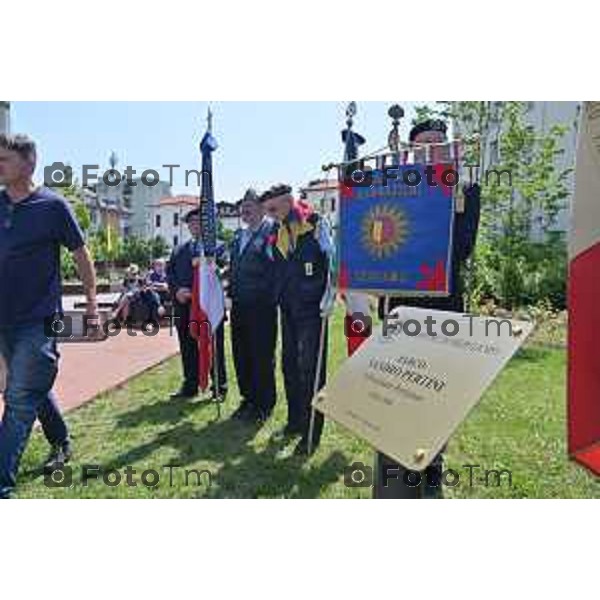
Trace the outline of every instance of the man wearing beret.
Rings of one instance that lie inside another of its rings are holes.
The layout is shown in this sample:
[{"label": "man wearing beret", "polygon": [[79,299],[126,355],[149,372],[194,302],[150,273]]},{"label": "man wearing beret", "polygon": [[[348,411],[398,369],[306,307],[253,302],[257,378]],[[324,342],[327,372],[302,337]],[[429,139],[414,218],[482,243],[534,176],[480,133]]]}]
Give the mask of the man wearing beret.
[{"label": "man wearing beret", "polygon": [[[184,381],[179,390],[172,394],[170,398],[190,398],[196,396],[198,392],[198,343],[190,333],[189,328],[193,279],[193,260],[202,255],[200,210],[196,208],[188,212],[184,218],[192,238],[187,242],[176,247],[171,254],[167,271],[167,280],[173,300],[174,312],[174,319],[178,336],[183,370]],[[214,331],[216,343],[216,364],[218,385],[214,378],[214,367],[211,371],[212,384],[211,388],[213,397],[225,397],[227,392],[227,379],[224,349],[224,321]],[[217,244],[216,258],[218,266],[223,266],[225,262],[225,245],[221,242]]]},{"label": "man wearing beret", "polygon": [[[281,311],[283,372],[288,406],[288,421],[286,427],[276,435],[283,439],[301,436],[294,453],[308,455],[308,439],[312,401],[319,360],[319,350],[324,306],[328,291],[329,263],[333,248],[327,225],[308,204],[293,199],[290,185],[280,184],[273,187],[260,197],[268,215],[277,220],[278,224],[275,246],[279,303]],[[318,384],[318,390],[325,385],[326,373],[327,338],[325,331]],[[319,444],[323,425],[323,415],[317,411],[315,417],[313,448]]]},{"label": "man wearing beret", "polygon": [[[450,281],[452,286],[448,297],[402,297],[390,298],[389,306],[390,310],[399,306],[407,306],[464,313],[463,285],[461,271],[466,261],[472,253],[476,242],[480,213],[480,187],[476,184],[471,184],[462,187],[462,198],[459,194],[454,218]],[[443,453],[439,454],[425,472],[418,487],[410,488],[404,485],[403,478],[404,468],[384,454],[377,453],[374,494],[378,498],[395,498],[408,496],[438,498],[442,497]],[[450,160],[446,136],[446,124],[443,120],[431,119],[415,124],[409,135],[410,142],[415,144],[415,163],[448,164]],[[391,479],[385,488],[381,482],[387,480],[385,470],[401,474],[397,479]],[[384,318],[384,301],[381,297],[379,304],[379,317]],[[431,144],[429,154],[420,145]]]},{"label": "man wearing beret", "polygon": [[242,401],[233,418],[262,423],[270,416],[276,401],[275,368],[275,352],[277,333],[277,304],[275,272],[275,262],[272,245],[272,238],[274,231],[274,221],[265,215],[264,209],[255,190],[249,189],[240,202],[241,219],[247,226],[236,231],[231,247],[231,267],[229,292],[232,300],[231,317],[231,339],[235,368]]}]

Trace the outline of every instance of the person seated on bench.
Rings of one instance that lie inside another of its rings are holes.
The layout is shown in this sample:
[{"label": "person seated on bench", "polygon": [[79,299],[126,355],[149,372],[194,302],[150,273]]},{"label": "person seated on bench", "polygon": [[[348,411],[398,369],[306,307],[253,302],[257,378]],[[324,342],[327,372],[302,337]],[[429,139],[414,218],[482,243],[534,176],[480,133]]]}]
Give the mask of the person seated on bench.
[{"label": "person seated on bench", "polygon": [[149,285],[145,278],[139,277],[139,266],[131,263],[126,272],[126,276],[123,282],[123,290],[115,311],[115,318],[124,321],[139,321],[141,322],[150,320],[157,321],[164,316],[165,310],[161,305],[160,296]]},{"label": "person seated on bench", "polygon": [[170,298],[169,289],[167,281],[166,268],[166,263],[164,259],[157,259],[152,262],[152,266],[146,278],[150,289],[158,294],[162,305]]}]

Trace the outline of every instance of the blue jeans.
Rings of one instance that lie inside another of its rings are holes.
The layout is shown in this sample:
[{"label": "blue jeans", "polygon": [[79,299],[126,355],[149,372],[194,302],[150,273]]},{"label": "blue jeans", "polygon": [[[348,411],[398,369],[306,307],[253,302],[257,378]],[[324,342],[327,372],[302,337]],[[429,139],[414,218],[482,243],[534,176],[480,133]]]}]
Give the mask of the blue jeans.
[{"label": "blue jeans", "polygon": [[58,353],[56,339],[46,337],[42,322],[30,325],[16,326],[0,330],[0,353],[3,357],[7,368],[6,388],[4,392],[4,412],[0,426],[0,498],[9,496],[15,486],[19,463],[36,418],[40,421],[45,435],[52,446],[68,443],[68,431],[57,405],[55,397],[51,391],[58,371]]}]

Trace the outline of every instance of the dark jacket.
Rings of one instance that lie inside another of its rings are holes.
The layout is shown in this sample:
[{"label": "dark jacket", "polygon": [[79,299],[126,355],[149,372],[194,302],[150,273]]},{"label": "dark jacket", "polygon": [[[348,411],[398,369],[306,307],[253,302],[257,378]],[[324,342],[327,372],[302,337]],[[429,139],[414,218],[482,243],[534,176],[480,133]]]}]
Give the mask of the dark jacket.
[{"label": "dark jacket", "polygon": [[[311,318],[320,316],[320,303],[325,291],[328,277],[329,261],[327,255],[321,248],[317,235],[320,217],[317,213],[313,213],[306,219],[316,228],[299,236],[296,242],[296,246],[287,258],[282,257],[279,251],[276,252],[277,262],[277,277],[279,302],[282,309],[295,318]],[[285,227],[281,223],[278,228]]]},{"label": "dark jacket", "polygon": [[[457,212],[454,216],[451,270],[451,292],[449,296],[443,297],[390,297],[389,310],[399,306],[407,306],[457,312],[464,312],[464,302],[463,298],[464,290],[461,271],[464,264],[472,253],[475,246],[480,216],[480,188],[478,184],[463,187],[464,199],[464,213]],[[379,299],[379,317],[384,318],[384,298]]]},{"label": "dark jacket", "polygon": [[236,231],[231,246],[229,294],[233,302],[245,305],[260,304],[274,305],[277,301],[275,258],[272,245],[275,228],[274,222],[265,219],[256,232],[250,233],[250,238],[242,248],[243,237],[247,232],[241,229]]},{"label": "dark jacket", "polygon": [[[180,314],[185,311],[188,311],[190,307],[189,303],[182,305],[176,300],[175,295],[178,289],[183,287],[192,289],[193,281],[193,267],[192,262],[195,257],[199,255],[194,249],[194,239],[189,241],[174,248],[169,260],[167,267],[167,281],[173,301],[173,305],[176,313]],[[225,246],[223,242],[217,242],[217,254],[216,258],[218,266],[222,267],[226,263],[225,252]]]}]

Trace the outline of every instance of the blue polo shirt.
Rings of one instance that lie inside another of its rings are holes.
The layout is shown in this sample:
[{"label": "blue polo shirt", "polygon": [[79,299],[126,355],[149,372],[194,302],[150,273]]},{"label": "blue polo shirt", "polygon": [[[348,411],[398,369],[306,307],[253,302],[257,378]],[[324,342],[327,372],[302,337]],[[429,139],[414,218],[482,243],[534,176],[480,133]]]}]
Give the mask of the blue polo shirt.
[{"label": "blue polo shirt", "polygon": [[64,246],[72,251],[84,246],[83,235],[72,210],[66,200],[48,188],[42,188],[35,191],[27,198],[17,203],[12,203],[5,192],[0,191],[0,328],[33,323],[61,311],[60,247]]}]

